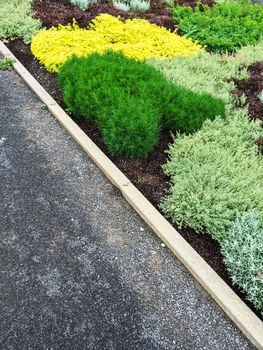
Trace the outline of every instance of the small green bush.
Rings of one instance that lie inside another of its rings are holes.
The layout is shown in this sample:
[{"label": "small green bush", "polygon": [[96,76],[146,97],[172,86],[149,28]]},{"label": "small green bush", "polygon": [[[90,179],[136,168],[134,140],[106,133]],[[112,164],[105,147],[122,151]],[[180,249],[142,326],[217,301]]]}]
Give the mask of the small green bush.
[{"label": "small green bush", "polygon": [[11,39],[22,38],[25,43],[30,43],[34,35],[40,30],[41,26],[41,21],[32,18],[32,14],[31,7],[32,0],[0,0],[0,38]]},{"label": "small green bush", "polygon": [[13,61],[14,63],[13,59],[7,58],[3,58],[1,59],[0,60],[0,70],[11,70],[13,67]]},{"label": "small green bush", "polygon": [[146,101],[152,101],[154,95],[157,99],[155,105],[160,104],[161,99],[158,93],[162,87],[165,80],[154,68],[140,62],[130,59],[119,53],[109,51],[103,54],[95,53],[86,57],[82,57],[72,56],[61,68],[59,72],[59,80],[64,92],[64,100],[70,110],[75,113],[89,119],[95,120],[100,112],[102,107],[109,104],[113,108],[117,108],[116,99],[125,98],[132,95],[136,98],[142,98]]},{"label": "small green bush", "polygon": [[79,57],[74,56],[65,63],[61,68],[59,72],[59,80],[64,92],[64,100],[69,110],[74,113],[88,119],[96,121],[101,130],[104,142],[108,147],[112,154],[121,154],[127,156],[145,156],[151,151],[157,142],[158,137],[160,114],[157,107],[157,101],[153,102],[153,98],[150,91],[157,96],[157,90],[158,82],[155,77],[160,75],[154,68],[144,65],[139,62],[129,59],[118,53],[109,52],[102,55],[95,53],[86,57]]},{"label": "small green bush", "polygon": [[259,4],[253,4],[249,1],[236,1],[231,0],[221,3],[217,3],[212,7],[204,6],[203,12],[198,4],[195,9],[188,7],[177,6],[173,10],[174,19],[179,23],[180,30],[182,34],[195,40],[212,51],[221,52],[233,52],[242,46],[250,44],[256,45],[262,37],[263,19],[263,7]]},{"label": "small green bush", "polygon": [[[59,80],[64,92],[64,100],[70,112],[97,121],[102,129],[103,139],[113,154],[123,154],[129,156],[147,155],[157,142],[159,127],[166,127],[174,132],[178,131],[189,133],[197,130],[201,127],[204,120],[208,118],[213,119],[219,115],[224,116],[224,104],[221,100],[211,97],[208,93],[198,94],[185,88],[169,83],[162,74],[146,63],[127,58],[120,53],[112,52],[101,54],[95,53],[86,57],[78,57],[74,56],[63,65],[59,72]],[[134,145],[127,145],[132,141]],[[144,137],[145,143],[141,142]]]},{"label": "small green bush", "polygon": [[247,299],[253,303],[253,305],[263,313],[263,230],[258,216],[254,212],[250,212],[236,219],[226,238],[222,243],[222,247],[221,251],[227,268],[234,285],[236,285],[247,294]]},{"label": "small green bush", "polygon": [[218,118],[213,121],[206,121],[201,129],[193,135],[185,136],[179,136],[170,147],[168,154],[170,159],[164,167],[165,174],[171,177],[171,186],[167,197],[162,200],[161,207],[165,214],[181,226],[188,226],[199,232],[206,232],[219,241],[223,240],[236,217],[238,212],[242,214],[254,208],[260,213],[263,223],[263,159],[258,150],[258,146],[253,141],[263,136],[263,130],[258,122],[249,122],[246,111],[238,110],[229,114],[225,120]]},{"label": "small green bush", "polygon": [[167,129],[173,132],[179,131],[187,134],[192,133],[200,129],[205,119],[213,120],[217,116],[225,116],[225,106],[221,99],[212,98],[210,94],[204,93],[196,93],[181,86],[166,83],[167,87],[163,90],[164,96],[162,105],[160,106],[163,118],[163,126]]},{"label": "small green bush", "polygon": [[131,96],[120,97],[123,91],[119,90],[119,95],[113,102],[118,106],[114,108],[110,105],[104,105],[100,114],[98,117],[98,125],[101,131],[105,143],[112,154],[121,154],[129,156],[134,156],[143,157],[154,148],[158,140],[159,128],[159,116],[156,110],[148,100],[145,100]]}]

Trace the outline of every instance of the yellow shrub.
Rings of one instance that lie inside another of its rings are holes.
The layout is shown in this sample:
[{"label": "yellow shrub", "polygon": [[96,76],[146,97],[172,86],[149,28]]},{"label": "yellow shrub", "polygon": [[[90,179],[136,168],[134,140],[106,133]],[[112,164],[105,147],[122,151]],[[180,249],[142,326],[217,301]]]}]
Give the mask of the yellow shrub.
[{"label": "yellow shrub", "polygon": [[184,56],[192,56],[203,50],[201,46],[190,40],[173,33],[162,27],[150,23],[141,19],[134,19],[124,22],[120,19],[107,14],[101,14],[95,18],[88,29],[81,29],[76,24],[65,26],[53,27],[48,30],[44,30],[38,33],[32,40],[31,49],[34,56],[51,72],[57,72],[60,66],[72,55],[83,56],[88,55],[94,52],[104,52],[108,50],[120,51],[128,57],[143,60],[153,57],[158,58]]}]

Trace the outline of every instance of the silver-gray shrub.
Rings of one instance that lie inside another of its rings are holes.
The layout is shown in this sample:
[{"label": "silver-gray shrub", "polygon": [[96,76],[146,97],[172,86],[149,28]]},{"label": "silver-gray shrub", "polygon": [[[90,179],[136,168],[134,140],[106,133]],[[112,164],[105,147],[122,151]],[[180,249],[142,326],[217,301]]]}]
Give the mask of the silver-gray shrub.
[{"label": "silver-gray shrub", "polygon": [[258,147],[254,142],[256,138],[263,137],[263,130],[258,122],[250,122],[245,110],[237,110],[230,113],[225,120],[218,118],[213,121],[206,121],[201,130],[192,135],[178,135],[168,150],[169,162],[163,167],[166,175],[171,177],[171,186],[167,195],[162,201],[160,206],[164,213],[180,226],[190,227],[199,232],[208,232],[215,240],[222,241],[225,237],[238,213],[244,213],[255,208],[260,214],[260,218],[263,223],[263,157],[259,153]]},{"label": "silver-gray shrub", "polygon": [[113,6],[117,9],[124,11],[125,11],[144,12],[149,10],[150,8],[150,1],[148,0],[126,0],[128,1],[122,0],[118,0],[113,2]]},{"label": "silver-gray shrub", "polygon": [[227,238],[223,241],[221,250],[225,264],[234,285],[236,285],[246,293],[247,299],[253,303],[253,305],[263,313],[263,229],[257,214],[252,211],[237,218],[228,233]]},{"label": "silver-gray shrub", "polygon": [[70,2],[74,5],[78,6],[80,9],[85,10],[91,5],[97,2],[97,0],[70,0]]},{"label": "silver-gray shrub", "polygon": [[119,10],[127,12],[131,10],[129,3],[125,1],[119,0],[118,1],[114,1],[113,4],[114,7]]},{"label": "silver-gray shrub", "polygon": [[130,0],[130,7],[132,11],[137,12],[145,12],[149,10],[150,8],[150,1],[146,0]]},{"label": "silver-gray shrub", "polygon": [[190,226],[198,232],[206,232],[219,241],[225,237],[238,212],[245,213],[248,209],[258,208],[263,223],[263,204],[261,199],[263,195],[263,160],[254,141],[263,136],[263,131],[259,123],[249,122],[246,110],[233,108],[235,102],[232,93],[235,84],[229,80],[232,76],[239,79],[247,77],[247,66],[263,58],[263,41],[255,46],[242,47],[235,55],[223,55],[203,53],[193,58],[179,58],[172,60],[148,60],[148,64],[152,64],[166,76],[170,81],[188,88],[196,92],[205,92],[222,99],[225,103],[227,111],[227,116],[225,120],[218,119],[213,122],[206,122],[201,130],[190,136],[178,135],[168,150],[169,162],[164,168],[164,172],[171,177],[171,187],[168,194],[161,204],[161,208],[168,217],[181,226]]},{"label": "silver-gray shrub", "polygon": [[200,53],[196,56],[186,58],[180,57],[173,59],[157,60],[159,59],[149,59],[148,63],[153,65],[157,69],[163,73],[169,81],[188,88],[197,93],[203,92],[208,93],[215,97],[222,99],[227,105],[233,105],[235,99],[232,93],[235,87],[234,82],[229,80],[232,78],[243,79],[248,77],[247,67],[252,63],[263,59],[263,42],[261,42],[254,46],[250,45],[242,48],[234,55],[227,55],[211,54],[206,52]]},{"label": "silver-gray shrub", "polygon": [[33,37],[41,28],[41,23],[39,20],[32,18],[32,13],[31,6],[32,0],[0,0],[0,39],[12,39],[21,38],[26,43],[30,43]]}]

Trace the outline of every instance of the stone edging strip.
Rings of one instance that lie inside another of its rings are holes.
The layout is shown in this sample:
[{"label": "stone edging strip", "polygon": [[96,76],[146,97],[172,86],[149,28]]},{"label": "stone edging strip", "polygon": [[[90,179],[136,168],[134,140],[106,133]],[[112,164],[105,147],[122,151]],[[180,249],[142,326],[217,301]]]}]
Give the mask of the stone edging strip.
[{"label": "stone edging strip", "polygon": [[53,115],[63,126],[113,184],[118,188],[129,203],[175,255],[185,266],[195,278],[214,299],[257,349],[263,350],[263,323],[234,292],[172,226],[161,214],[142,194],[114,164],[93,142],[77,125],[16,58],[1,40],[0,43],[0,52],[6,57],[14,58],[14,67],[17,72],[35,93]]}]

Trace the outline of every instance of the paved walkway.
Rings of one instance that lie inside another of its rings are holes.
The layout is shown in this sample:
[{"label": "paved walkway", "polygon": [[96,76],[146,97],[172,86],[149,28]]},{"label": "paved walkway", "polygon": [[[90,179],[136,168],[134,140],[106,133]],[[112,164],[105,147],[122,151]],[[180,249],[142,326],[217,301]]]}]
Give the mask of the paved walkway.
[{"label": "paved walkway", "polygon": [[41,105],[39,101],[14,72],[0,72],[0,224],[1,299],[0,304],[0,349],[37,350],[114,349],[141,350],[200,349],[241,350],[252,349],[251,345],[186,270],[151,231],[82,151]]}]

